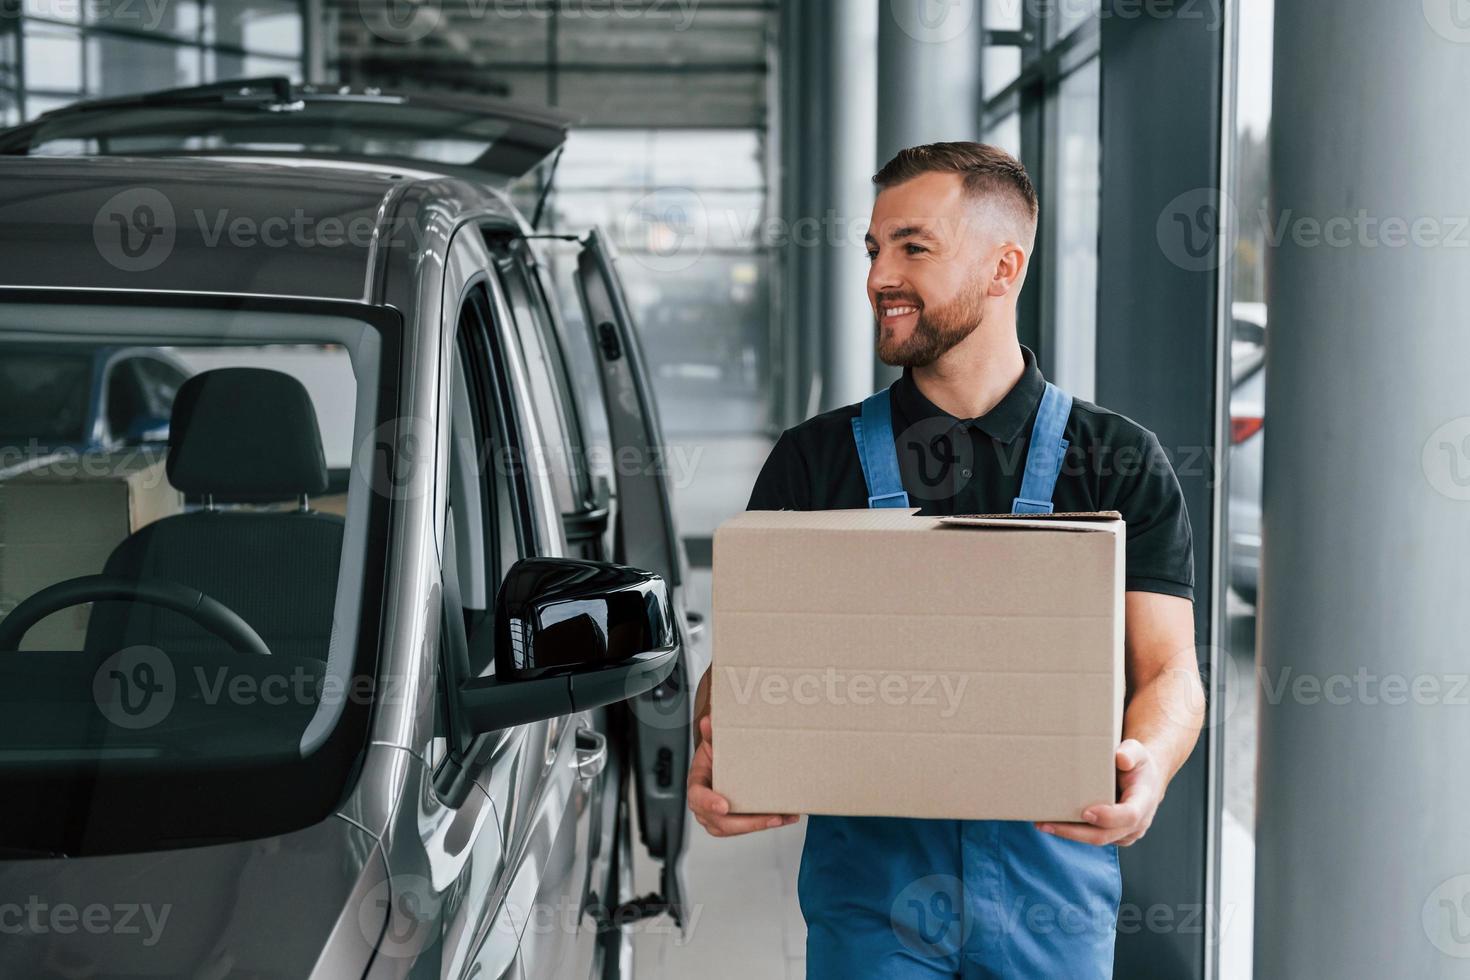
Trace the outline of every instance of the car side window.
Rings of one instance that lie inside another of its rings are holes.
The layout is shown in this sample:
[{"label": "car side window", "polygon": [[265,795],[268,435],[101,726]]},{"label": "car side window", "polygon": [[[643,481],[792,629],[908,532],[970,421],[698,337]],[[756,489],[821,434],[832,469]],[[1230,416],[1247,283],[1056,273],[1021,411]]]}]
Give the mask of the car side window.
[{"label": "car side window", "polygon": [[108,372],[106,387],[106,416],[111,437],[116,440],[128,439],[138,421],[147,416],[148,407],[142,385],[136,371],[136,358],[126,358],[115,363]]},{"label": "car side window", "polygon": [[143,389],[143,393],[150,415],[167,420],[178,389],[188,377],[184,371],[164,361],[151,357],[138,357],[134,362]]},{"label": "car side window", "polygon": [[514,421],[504,409],[493,358],[489,302],[483,286],[474,287],[461,307],[450,403],[449,507],[455,531],[457,579],[469,648],[469,669],[472,677],[493,673],[493,605],[500,582],[513,563],[529,553],[530,538],[525,505],[514,465],[516,440],[511,438]]},{"label": "car side window", "polygon": [[[499,359],[495,356],[491,306],[483,284],[471,288],[460,309],[448,402],[449,416],[448,509],[443,560],[444,605],[441,642],[441,695],[436,706],[436,735],[450,735],[444,693],[455,680],[494,675],[494,600],[501,582],[513,563],[532,551],[530,513],[520,468],[510,464],[518,450],[514,417],[507,407]],[[436,739],[433,756],[442,753],[442,744]]]},{"label": "car side window", "polygon": [[530,258],[522,243],[492,242],[500,281],[516,319],[516,332],[525,366],[539,431],[548,455],[546,464],[558,510],[565,515],[581,509],[592,499],[592,488],[586,473],[586,455],[582,445],[578,413],[549,308],[528,264]]}]

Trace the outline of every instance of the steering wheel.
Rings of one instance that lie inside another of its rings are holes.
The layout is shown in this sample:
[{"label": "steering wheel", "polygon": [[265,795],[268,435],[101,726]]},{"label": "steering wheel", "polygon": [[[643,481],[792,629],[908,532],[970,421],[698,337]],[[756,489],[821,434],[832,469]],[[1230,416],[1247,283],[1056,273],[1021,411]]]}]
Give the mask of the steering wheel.
[{"label": "steering wheel", "polygon": [[0,650],[18,650],[20,642],[30,628],[47,616],[62,609],[86,603],[111,600],[143,602],[163,607],[183,615],[202,628],[224,640],[237,652],[269,656],[269,647],[258,633],[233,610],[200,591],[171,581],[147,578],[137,579],[106,575],[87,575],[59,582],[41,590],[18,604],[0,624]]}]

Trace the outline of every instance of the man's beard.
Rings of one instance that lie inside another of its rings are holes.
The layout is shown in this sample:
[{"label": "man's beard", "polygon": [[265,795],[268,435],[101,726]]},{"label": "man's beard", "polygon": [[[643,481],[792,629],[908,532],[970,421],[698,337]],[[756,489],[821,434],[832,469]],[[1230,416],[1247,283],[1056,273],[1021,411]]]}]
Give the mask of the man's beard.
[{"label": "man's beard", "polygon": [[[971,334],[982,323],[984,287],[978,280],[970,283],[949,303],[941,307],[931,308],[926,306],[920,309],[917,321],[910,335],[901,342],[885,337],[881,316],[875,318],[877,357],[886,364],[899,367],[923,367],[932,363]],[[905,294],[888,294],[879,298],[902,300],[918,306],[916,297]]]}]

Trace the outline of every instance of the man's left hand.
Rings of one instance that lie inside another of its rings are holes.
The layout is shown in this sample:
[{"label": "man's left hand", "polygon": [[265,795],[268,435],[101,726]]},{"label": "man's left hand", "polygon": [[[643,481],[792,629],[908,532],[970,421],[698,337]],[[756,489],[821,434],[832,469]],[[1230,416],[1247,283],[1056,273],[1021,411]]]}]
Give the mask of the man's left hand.
[{"label": "man's left hand", "polygon": [[1100,846],[1110,844],[1127,846],[1142,838],[1149,828],[1164,794],[1168,776],[1154,759],[1147,746],[1135,739],[1126,739],[1119,744],[1115,755],[1121,799],[1115,804],[1089,806],[1083,814],[1084,822],[1036,823],[1037,829],[1056,836]]}]

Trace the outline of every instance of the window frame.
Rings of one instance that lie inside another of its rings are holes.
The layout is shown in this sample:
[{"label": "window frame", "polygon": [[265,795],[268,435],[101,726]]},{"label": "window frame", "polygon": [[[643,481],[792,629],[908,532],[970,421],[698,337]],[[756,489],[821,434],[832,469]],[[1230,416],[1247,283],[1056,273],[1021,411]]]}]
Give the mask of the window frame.
[{"label": "window frame", "polygon": [[[493,631],[498,591],[510,566],[502,567],[497,492],[508,489],[514,523],[515,553],[521,558],[539,553],[535,524],[535,508],[523,465],[510,465],[501,473],[501,455],[511,461],[523,459],[523,421],[513,394],[504,357],[498,316],[512,316],[495,277],[481,269],[461,286],[453,308],[446,306],[441,321],[455,334],[448,355],[461,363],[477,437],[477,462],[483,460],[494,472],[479,468],[480,503],[485,531],[488,627]],[[434,760],[433,776],[442,796],[454,797],[451,786],[468,760],[481,758],[494,734],[473,735],[459,717],[453,692],[476,674],[467,658],[463,664],[450,648],[457,630],[450,617],[459,614],[463,623],[463,604],[456,611],[448,585],[447,563],[458,560],[458,552],[446,553],[440,555],[441,591],[437,670],[440,679],[431,756]],[[443,403],[449,414],[443,422],[447,438],[453,437],[453,393],[452,389]],[[446,528],[453,509],[446,492],[442,512],[435,516]],[[447,383],[452,384],[455,372],[453,364],[446,366]],[[496,451],[490,457],[484,456],[486,438]],[[475,321],[467,334],[464,319],[468,313]],[[469,654],[467,625],[457,628],[465,633],[465,654]],[[444,752],[439,752],[438,738],[445,738]],[[489,666],[493,670],[494,650],[492,645]],[[446,440],[447,451],[453,453],[452,445]]]},{"label": "window frame", "polygon": [[[1097,13],[1089,15],[1062,36],[1047,41],[1059,10],[1047,5],[1022,4],[1022,27],[1018,30],[985,30],[985,47],[1018,47],[1021,51],[1021,69],[1017,76],[996,93],[981,91],[980,130],[986,139],[1013,115],[1019,116],[1020,158],[1030,173],[1041,176],[1038,188],[1040,215],[1034,252],[1038,258],[1031,289],[1023,291],[1018,303],[1017,323],[1019,340],[1036,351],[1042,371],[1049,376],[1055,373],[1056,330],[1055,303],[1051,291],[1057,279],[1057,257],[1051,243],[1057,239],[1062,206],[1057,167],[1058,120],[1062,81],[1101,54],[1101,19]],[[1101,144],[1101,112],[1098,137]]]}]

